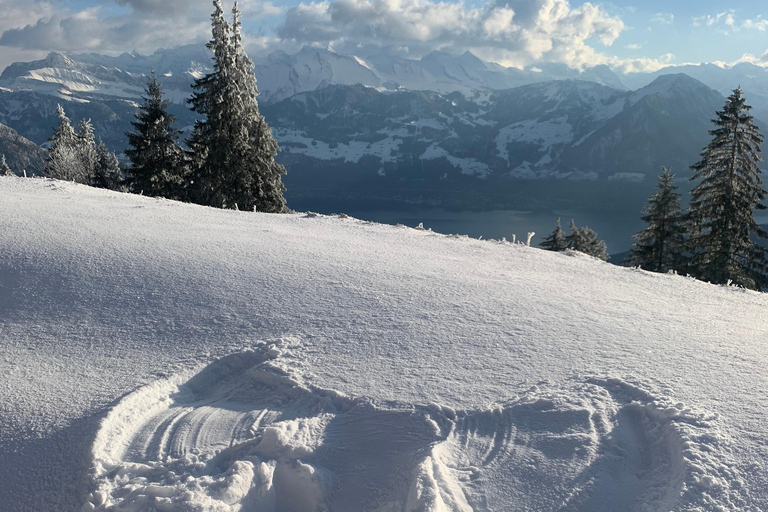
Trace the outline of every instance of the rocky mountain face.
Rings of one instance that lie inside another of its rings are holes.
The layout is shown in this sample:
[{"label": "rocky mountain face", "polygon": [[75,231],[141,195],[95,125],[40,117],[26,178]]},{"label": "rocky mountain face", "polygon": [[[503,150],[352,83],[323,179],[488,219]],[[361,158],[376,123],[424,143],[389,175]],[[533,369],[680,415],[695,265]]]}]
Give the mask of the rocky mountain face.
[{"label": "rocky mountain face", "polygon": [[[681,178],[691,176],[688,167],[697,161],[700,150],[709,142],[710,119],[725,101],[722,95],[686,75],[667,75],[634,92],[621,91],[593,83],[574,80],[555,81],[493,92],[482,98],[470,99],[460,93],[445,94],[407,91],[385,93],[363,86],[330,86],[262,107],[282,148],[281,159],[290,172],[285,182],[302,190],[355,191],[414,190],[416,196],[426,196],[429,189],[453,193],[470,189],[509,195],[521,187],[535,189],[538,195],[562,187],[564,195],[570,190],[615,191],[617,200],[628,193],[637,201],[643,200],[652,190],[662,166],[672,166]],[[519,196],[500,206],[521,205]],[[524,203],[528,208],[543,204],[532,200]]]},{"label": "rocky mountain face", "polygon": [[5,125],[0,124],[0,154],[5,155],[7,163],[14,173],[21,175],[26,171],[27,175],[41,174],[45,163],[46,152],[39,146],[19,134],[19,133]]},{"label": "rocky mountain face", "polygon": [[768,120],[768,67],[762,67],[751,63],[743,62],[730,67],[723,67],[713,64],[688,65],[667,67],[653,73],[623,75],[622,80],[632,89],[643,87],[660,76],[670,74],[683,73],[702,82],[711,88],[716,90],[725,96],[729,95],[734,88],[741,87],[749,105],[753,107],[752,114],[759,119]]}]

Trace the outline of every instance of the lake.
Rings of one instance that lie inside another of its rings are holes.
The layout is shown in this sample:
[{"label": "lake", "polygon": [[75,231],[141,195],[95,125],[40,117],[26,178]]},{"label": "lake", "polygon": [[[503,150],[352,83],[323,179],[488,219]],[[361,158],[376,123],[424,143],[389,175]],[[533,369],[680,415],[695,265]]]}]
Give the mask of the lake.
[{"label": "lake", "polygon": [[644,225],[640,218],[640,213],[632,215],[624,211],[613,211],[581,209],[577,210],[528,211],[506,210],[480,211],[452,211],[440,208],[427,207],[377,208],[370,209],[352,204],[334,203],[326,201],[299,200],[289,204],[298,211],[312,211],[326,214],[343,213],[359,219],[388,224],[402,224],[415,228],[420,222],[427,229],[446,234],[463,234],[474,238],[499,239],[503,237],[510,241],[515,234],[518,240],[525,240],[529,231],[536,232],[531,243],[537,245],[554,230],[557,218],[561,219],[561,226],[567,234],[571,218],[575,220],[577,226],[588,226],[597,232],[599,237],[605,240],[610,254],[625,252],[631,247],[631,235],[642,229]]}]

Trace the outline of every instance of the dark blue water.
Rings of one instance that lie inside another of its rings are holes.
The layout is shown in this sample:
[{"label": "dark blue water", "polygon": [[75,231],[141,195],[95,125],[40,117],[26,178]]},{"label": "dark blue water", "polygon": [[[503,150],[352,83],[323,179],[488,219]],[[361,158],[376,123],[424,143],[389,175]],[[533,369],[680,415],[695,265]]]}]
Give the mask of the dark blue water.
[{"label": "dark blue water", "polygon": [[609,254],[615,254],[629,250],[632,241],[630,236],[643,228],[643,223],[640,219],[640,213],[633,215],[622,212],[579,210],[527,211],[501,210],[479,212],[475,211],[451,211],[439,208],[413,207],[398,209],[372,209],[307,203],[290,206],[300,211],[310,210],[320,213],[343,213],[360,219],[389,224],[402,224],[413,227],[423,222],[424,227],[440,233],[451,234],[461,234],[476,238],[506,239],[511,241],[514,235],[520,240],[525,240],[529,231],[535,232],[532,242],[535,246],[554,230],[556,221],[560,217],[563,230],[567,233],[570,221],[573,217],[578,227],[588,226],[597,232],[599,237],[607,242]]}]

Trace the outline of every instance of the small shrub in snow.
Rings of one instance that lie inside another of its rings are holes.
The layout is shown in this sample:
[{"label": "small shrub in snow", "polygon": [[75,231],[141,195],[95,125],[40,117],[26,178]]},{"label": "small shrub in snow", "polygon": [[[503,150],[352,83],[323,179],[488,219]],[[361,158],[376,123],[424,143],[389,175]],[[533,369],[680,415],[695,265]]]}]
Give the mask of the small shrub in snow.
[{"label": "small shrub in snow", "polygon": [[588,227],[577,228],[573,220],[571,220],[569,235],[565,239],[568,244],[568,248],[594,257],[607,262],[608,256],[606,243],[597,237],[597,233]]},{"label": "small shrub in snow", "polygon": [[4,154],[0,155],[0,176],[13,176],[15,175],[7,164],[6,159]]},{"label": "small shrub in snow", "polygon": [[561,227],[560,217],[558,219],[556,225],[555,230],[539,244],[540,247],[547,250],[560,252],[565,250],[568,246],[564,232]]}]

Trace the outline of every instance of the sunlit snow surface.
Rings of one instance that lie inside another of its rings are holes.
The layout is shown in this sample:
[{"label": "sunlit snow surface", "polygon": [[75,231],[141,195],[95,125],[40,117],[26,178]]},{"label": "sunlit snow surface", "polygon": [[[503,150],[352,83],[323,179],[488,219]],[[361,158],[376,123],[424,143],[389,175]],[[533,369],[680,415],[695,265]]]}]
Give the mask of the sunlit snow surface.
[{"label": "sunlit snow surface", "polygon": [[497,241],[482,241],[331,216],[259,214],[218,210],[97,190],[62,182],[0,178],[0,445],[0,510],[339,511],[578,511],[767,510],[768,394],[765,381],[768,299],[761,294],[613,266],[574,254],[557,254]]}]

